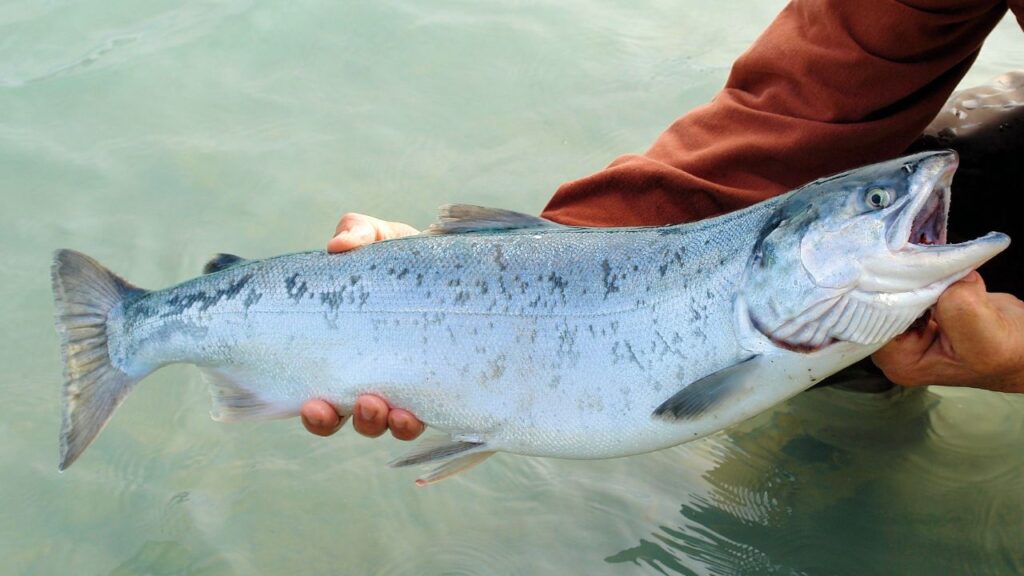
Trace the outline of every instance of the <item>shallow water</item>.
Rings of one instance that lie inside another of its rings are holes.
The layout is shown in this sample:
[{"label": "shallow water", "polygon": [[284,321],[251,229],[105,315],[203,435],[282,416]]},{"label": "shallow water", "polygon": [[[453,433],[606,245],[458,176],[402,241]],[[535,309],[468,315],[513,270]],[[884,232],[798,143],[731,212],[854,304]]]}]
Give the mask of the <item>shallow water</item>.
[{"label": "shallow water", "polygon": [[[559,183],[597,169],[621,152],[642,150],[677,115],[708,100],[725,79],[729,65],[783,5],[781,1],[747,0],[716,5],[712,14],[703,2],[169,2],[0,1],[0,316],[7,327],[0,337],[0,395],[0,554],[3,574],[651,574],[1024,573],[1024,397],[951,389],[869,395],[827,389],[808,393],[725,433],[659,453],[611,461],[573,462],[500,455],[464,476],[424,490],[413,487],[414,471],[390,471],[382,465],[408,446],[344,433],[325,441],[303,432],[297,421],[226,425],[209,421],[206,388],[194,368],[172,367],[155,374],[129,398],[97,442],[67,474],[56,473],[60,362],[51,316],[48,267],[51,250],[67,245],[89,253],[143,287],[161,287],[195,275],[212,252],[227,251],[255,257],[322,246],[342,211],[357,210],[425,226],[438,204],[459,200],[536,212]],[[1014,22],[1002,22],[965,84],[977,83],[1024,63],[1024,44]]]}]

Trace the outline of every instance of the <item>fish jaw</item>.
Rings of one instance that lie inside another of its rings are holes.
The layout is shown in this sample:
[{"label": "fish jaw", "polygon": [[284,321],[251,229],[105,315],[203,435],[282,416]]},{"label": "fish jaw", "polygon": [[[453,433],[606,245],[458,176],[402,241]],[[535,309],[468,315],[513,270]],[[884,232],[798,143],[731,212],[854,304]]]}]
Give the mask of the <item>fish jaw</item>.
[{"label": "fish jaw", "polygon": [[923,245],[909,243],[889,257],[865,262],[859,290],[869,292],[918,292],[925,293],[940,292],[1007,248],[1011,240],[1005,233],[991,232],[977,239],[957,244]]},{"label": "fish jaw", "polygon": [[992,232],[973,240],[957,244],[947,244],[947,231],[951,194],[951,184],[958,165],[958,157],[954,151],[931,156],[920,162],[910,184],[910,193],[898,211],[886,218],[886,240],[889,256],[864,260],[858,289],[867,292],[940,292],[1008,247],[1011,239],[1005,234]]}]

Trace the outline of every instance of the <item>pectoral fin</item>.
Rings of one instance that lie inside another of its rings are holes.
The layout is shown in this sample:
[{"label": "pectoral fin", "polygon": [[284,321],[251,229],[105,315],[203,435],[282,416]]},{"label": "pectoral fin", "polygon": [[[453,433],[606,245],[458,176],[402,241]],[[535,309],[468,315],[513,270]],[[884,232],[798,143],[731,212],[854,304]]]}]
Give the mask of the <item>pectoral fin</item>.
[{"label": "pectoral fin", "polygon": [[708,375],[688,385],[663,403],[653,412],[653,416],[668,420],[687,420],[699,418],[715,407],[729,401],[739,399],[742,392],[752,385],[761,359],[761,355],[755,355],[745,359],[738,363]]}]

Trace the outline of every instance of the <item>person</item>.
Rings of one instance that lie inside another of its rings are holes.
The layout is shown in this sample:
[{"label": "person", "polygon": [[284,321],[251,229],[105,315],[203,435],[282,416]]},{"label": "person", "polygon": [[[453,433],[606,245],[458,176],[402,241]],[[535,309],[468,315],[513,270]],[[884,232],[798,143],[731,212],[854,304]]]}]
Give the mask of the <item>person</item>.
[{"label": "person", "polygon": [[[1024,30],[1024,0],[792,0],[746,53],[735,62],[725,86],[710,103],[692,111],[673,123],[644,154],[622,156],[595,174],[560,186],[542,216],[564,224],[592,226],[666,225],[721,215],[787,191],[814,179],[930,146],[962,148],[973,152],[954,182],[954,198],[970,198],[980,221],[999,212],[989,200],[1021,181],[1020,153],[1024,148],[1024,73],[1009,74],[990,85],[948,98],[976,59],[985,38],[1010,9]],[[981,276],[976,271],[944,291],[927,322],[897,338],[872,357],[887,378],[902,386],[943,385],[966,386],[1009,392],[1024,392],[1024,302],[1009,293],[989,293]],[[353,416],[354,429],[371,438],[390,430],[394,438],[415,439],[425,428],[411,413],[389,406],[385,399],[367,395],[358,399]],[[416,233],[411,226],[356,214],[344,215],[327,247],[331,252],[345,251],[373,241]],[[302,406],[303,423],[314,434],[332,435],[344,422],[329,403],[313,400]],[[1006,271],[999,282],[1021,294],[1019,248],[1001,258]]]}]

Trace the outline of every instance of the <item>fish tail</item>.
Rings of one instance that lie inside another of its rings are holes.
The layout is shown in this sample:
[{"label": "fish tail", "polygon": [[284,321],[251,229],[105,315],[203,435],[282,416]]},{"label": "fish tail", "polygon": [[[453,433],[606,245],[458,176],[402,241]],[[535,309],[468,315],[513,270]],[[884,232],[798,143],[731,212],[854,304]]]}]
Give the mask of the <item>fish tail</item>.
[{"label": "fish tail", "polygon": [[105,425],[114,411],[142,376],[127,374],[112,363],[108,347],[108,317],[111,311],[124,302],[127,297],[145,293],[111,272],[90,257],[72,250],[59,250],[55,253],[51,271],[55,308],[55,320],[64,362],[64,383],[62,397],[62,424],[60,434],[60,461],[57,469],[63,471],[79,457]]}]

